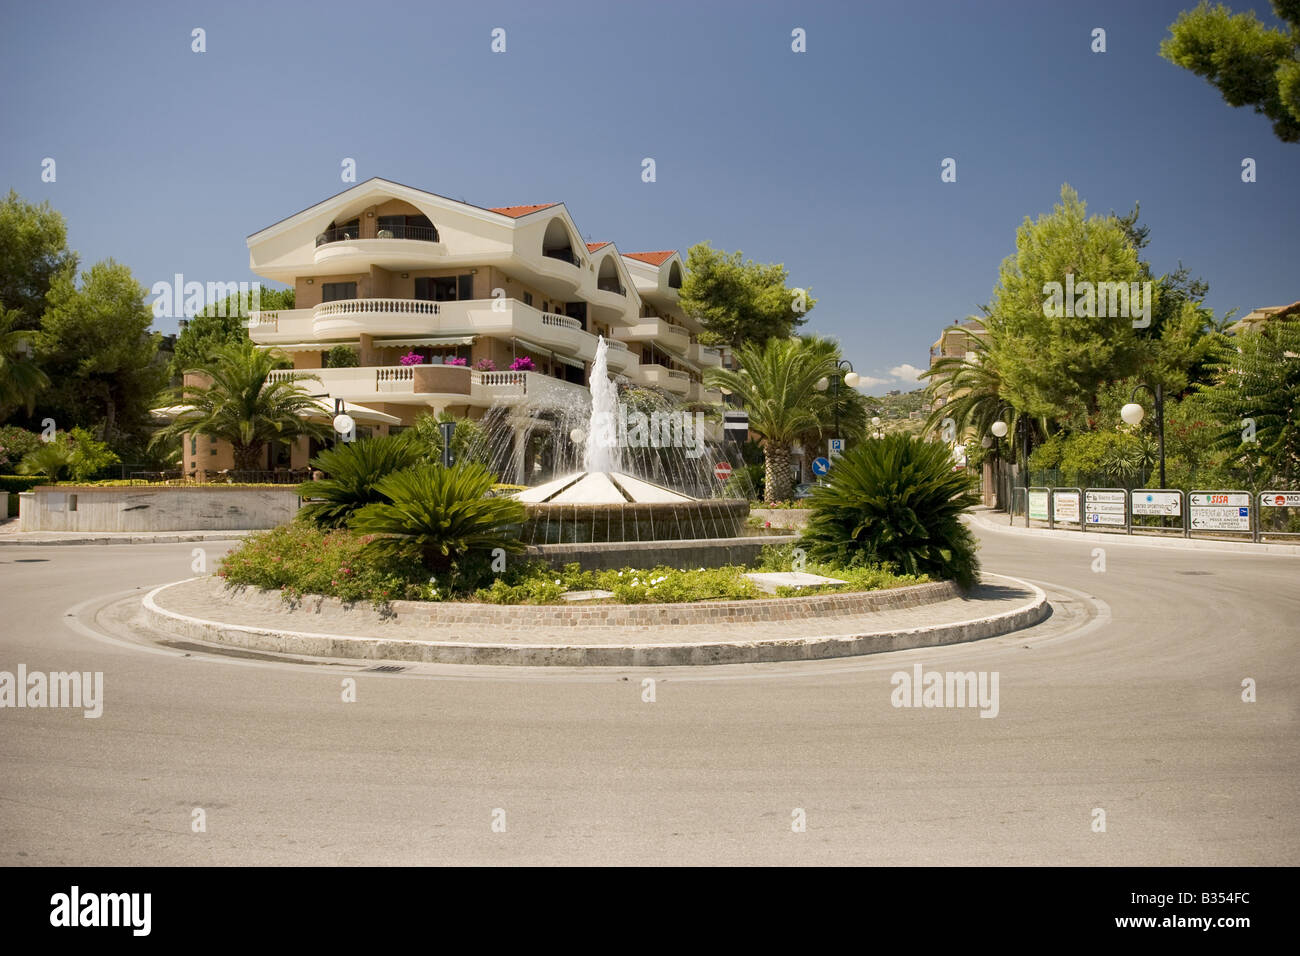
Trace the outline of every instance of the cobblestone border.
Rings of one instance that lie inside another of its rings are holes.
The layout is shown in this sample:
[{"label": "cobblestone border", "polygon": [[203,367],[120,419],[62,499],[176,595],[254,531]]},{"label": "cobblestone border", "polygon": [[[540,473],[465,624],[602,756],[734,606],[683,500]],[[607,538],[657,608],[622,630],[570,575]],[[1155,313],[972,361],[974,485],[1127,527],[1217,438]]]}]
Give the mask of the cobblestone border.
[{"label": "cobblestone border", "polygon": [[[977,616],[967,621],[869,633],[813,634],[806,637],[759,640],[734,640],[673,644],[525,644],[475,643],[349,636],[234,625],[192,617],[160,607],[155,598],[173,584],[156,588],[142,599],[146,622],[160,631],[191,639],[243,649],[309,657],[456,664],[532,666],[671,666],[794,661],[828,659],[958,643],[994,637],[1037,624],[1051,613],[1045,592],[1028,582],[999,575],[985,575],[986,579],[1008,581],[1031,592],[1024,605],[998,614]],[[817,619],[810,619],[810,627],[817,627]]]}]

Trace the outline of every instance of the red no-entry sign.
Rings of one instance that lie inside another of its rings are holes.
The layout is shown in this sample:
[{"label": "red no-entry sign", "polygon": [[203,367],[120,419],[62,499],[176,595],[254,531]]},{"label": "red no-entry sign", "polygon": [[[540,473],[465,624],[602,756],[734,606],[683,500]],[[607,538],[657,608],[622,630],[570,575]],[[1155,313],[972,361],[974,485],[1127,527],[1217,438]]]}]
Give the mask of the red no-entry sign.
[{"label": "red no-entry sign", "polygon": [[723,461],[716,464],[714,471],[715,477],[720,481],[724,481],[730,478],[732,474],[732,467],[727,461]]}]

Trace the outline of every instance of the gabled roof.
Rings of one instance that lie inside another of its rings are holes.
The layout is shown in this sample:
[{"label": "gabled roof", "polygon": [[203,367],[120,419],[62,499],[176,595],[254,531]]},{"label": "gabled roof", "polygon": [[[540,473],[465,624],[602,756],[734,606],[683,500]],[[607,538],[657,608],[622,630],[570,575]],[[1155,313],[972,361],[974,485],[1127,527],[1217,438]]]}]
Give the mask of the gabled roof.
[{"label": "gabled roof", "polygon": [[541,210],[553,207],[559,205],[558,203],[547,203],[543,204],[523,205],[501,207],[489,207],[489,211],[504,215],[513,218],[520,218]]},{"label": "gabled roof", "polygon": [[610,244],[607,240],[606,242],[588,243],[586,245],[588,252],[594,252]]},{"label": "gabled roof", "polygon": [[676,254],[676,250],[667,250],[665,251],[622,253],[625,257],[637,260],[655,266],[660,266],[671,257]]}]

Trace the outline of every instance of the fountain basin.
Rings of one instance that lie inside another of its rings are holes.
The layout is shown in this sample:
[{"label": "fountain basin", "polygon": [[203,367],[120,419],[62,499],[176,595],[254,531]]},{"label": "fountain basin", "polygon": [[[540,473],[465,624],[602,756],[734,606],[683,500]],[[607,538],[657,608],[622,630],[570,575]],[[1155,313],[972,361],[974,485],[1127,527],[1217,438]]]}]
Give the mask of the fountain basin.
[{"label": "fountain basin", "polygon": [[641,542],[701,539],[734,538],[740,534],[749,511],[749,502],[743,499],[700,499],[669,502],[568,503],[525,503],[527,517],[522,534],[523,543],[531,545],[603,542]]}]

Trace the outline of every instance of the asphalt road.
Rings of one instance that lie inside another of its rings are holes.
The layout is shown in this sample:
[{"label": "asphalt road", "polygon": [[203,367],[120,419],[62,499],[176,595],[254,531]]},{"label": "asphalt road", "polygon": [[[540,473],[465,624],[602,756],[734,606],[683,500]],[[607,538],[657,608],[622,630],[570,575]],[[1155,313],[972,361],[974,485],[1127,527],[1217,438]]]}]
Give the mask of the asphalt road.
[{"label": "asphalt road", "polygon": [[[1300,803],[1297,705],[1300,701],[1300,558],[1153,549],[1107,542],[1040,540],[981,530],[986,569],[1034,580],[1056,599],[1054,618],[1028,632],[966,645],[817,663],[609,672],[421,667],[399,674],[362,673],[357,664],[285,664],[154,645],[132,622],[131,602],[151,586],[190,576],[193,544],[0,549],[0,671],[103,671],[104,715],[87,720],[80,710],[0,709],[0,864],[864,863],[869,864],[1294,864],[1300,862]],[[990,720],[970,708],[895,708],[890,677],[920,662],[926,670],[998,672],[999,714]],[[1257,681],[1257,702],[1241,701],[1245,678]],[[1106,546],[1106,572],[1091,570],[1098,545]],[[355,678],[357,701],[343,702],[342,683]],[[641,700],[646,676],[656,679],[654,703]],[[806,813],[806,833],[791,830],[796,807]],[[193,832],[196,807],[205,814],[206,832]],[[207,544],[209,560],[229,545]]]}]

